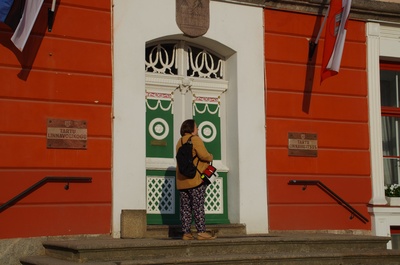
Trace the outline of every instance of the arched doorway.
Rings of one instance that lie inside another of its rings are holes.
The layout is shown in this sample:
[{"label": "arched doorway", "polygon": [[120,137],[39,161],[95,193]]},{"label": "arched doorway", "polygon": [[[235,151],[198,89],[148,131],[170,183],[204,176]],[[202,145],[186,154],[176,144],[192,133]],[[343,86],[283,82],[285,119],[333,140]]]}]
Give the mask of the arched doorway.
[{"label": "arched doorway", "polygon": [[[176,24],[174,0],[156,0],[136,1],[113,0],[113,19],[113,159],[112,170],[113,182],[112,233],[115,238],[119,236],[121,220],[121,211],[125,209],[147,210],[147,176],[158,174],[162,177],[168,173],[172,178],[174,172],[166,169],[171,165],[175,166],[173,155],[168,158],[146,157],[147,107],[144,99],[149,85],[156,89],[160,88],[159,82],[152,85],[152,72],[144,74],[145,51],[147,47],[172,40],[176,43],[183,41],[198,48],[209,48],[208,52],[220,56],[225,62],[223,79],[210,80],[203,78],[193,78],[191,89],[196,96],[201,96],[200,90],[207,91],[199,80],[208,85],[208,81],[217,83],[229,81],[228,91],[221,94],[220,102],[221,140],[221,160],[214,161],[219,172],[223,172],[225,164],[227,175],[227,205],[229,222],[245,224],[247,233],[265,233],[268,229],[268,208],[265,148],[266,139],[265,134],[264,67],[264,44],[263,9],[259,7],[210,1],[210,26],[208,31],[203,37],[191,38],[183,35]],[[176,109],[181,98],[179,88],[173,95],[173,126],[170,131],[174,131],[172,137],[173,147],[178,139],[174,139],[178,134],[175,128],[183,119],[183,111]],[[182,78],[177,74],[162,74],[166,82],[162,83],[172,91],[182,84]],[[150,19],[149,15],[162,18],[162,23]],[[190,109],[193,104],[188,102],[189,106],[179,103],[180,108]],[[155,173],[148,171],[149,165],[154,165]],[[218,92],[211,96],[218,97]],[[195,120],[199,119],[196,113]],[[207,220],[212,220],[208,215]]]},{"label": "arched doorway", "polygon": [[225,58],[218,54],[204,47],[180,40],[170,40],[158,42],[148,43],[146,47],[145,67],[146,71],[146,190],[148,224],[174,224],[179,223],[179,206],[178,193],[175,188],[175,144],[180,137],[179,133],[180,125],[185,119],[194,118],[199,128],[199,135],[203,140],[207,148],[214,156],[214,165],[218,168],[219,178],[207,190],[205,207],[207,223],[229,223],[228,214],[227,182],[228,169],[224,161],[225,152],[224,152],[226,128],[225,94],[228,90],[228,82],[225,78]]}]

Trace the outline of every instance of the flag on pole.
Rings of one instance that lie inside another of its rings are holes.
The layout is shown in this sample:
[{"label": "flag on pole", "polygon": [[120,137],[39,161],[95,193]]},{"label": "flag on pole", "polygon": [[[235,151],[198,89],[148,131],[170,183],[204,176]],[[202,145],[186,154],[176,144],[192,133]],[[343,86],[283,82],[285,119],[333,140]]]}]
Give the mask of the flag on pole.
[{"label": "flag on pole", "polygon": [[11,38],[12,41],[17,48],[22,51],[24,47],[32,29],[42,5],[44,0],[0,0],[0,21],[8,25],[14,32]]},{"label": "flag on pole", "polygon": [[331,0],[329,8],[325,33],[325,39],[323,55],[322,61],[321,78],[321,83],[327,78],[335,75],[339,73],[340,66],[347,30],[347,21],[349,16],[351,5],[351,0]]},{"label": "flag on pole", "polygon": [[326,22],[330,8],[330,6],[328,6],[328,8],[325,14],[324,19],[321,26],[320,27],[318,34],[315,40],[315,41],[310,40],[309,43],[309,56],[308,54],[309,60],[312,60],[313,56],[318,44],[321,34]]},{"label": "flag on pole", "polygon": [[11,39],[12,41],[18,49],[22,51],[24,47],[32,29],[42,5],[43,1],[44,0],[27,0],[29,1],[25,1],[24,11],[23,11],[21,20],[20,21]]}]

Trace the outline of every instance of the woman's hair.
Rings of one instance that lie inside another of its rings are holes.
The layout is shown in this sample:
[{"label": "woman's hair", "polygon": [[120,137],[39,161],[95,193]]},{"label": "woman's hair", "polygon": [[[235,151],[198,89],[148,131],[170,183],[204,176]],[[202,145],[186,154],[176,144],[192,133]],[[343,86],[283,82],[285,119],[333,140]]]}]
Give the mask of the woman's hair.
[{"label": "woman's hair", "polygon": [[188,119],[183,122],[181,126],[180,131],[181,136],[183,136],[187,133],[191,134],[192,133],[194,132],[195,126],[195,120],[193,119]]}]

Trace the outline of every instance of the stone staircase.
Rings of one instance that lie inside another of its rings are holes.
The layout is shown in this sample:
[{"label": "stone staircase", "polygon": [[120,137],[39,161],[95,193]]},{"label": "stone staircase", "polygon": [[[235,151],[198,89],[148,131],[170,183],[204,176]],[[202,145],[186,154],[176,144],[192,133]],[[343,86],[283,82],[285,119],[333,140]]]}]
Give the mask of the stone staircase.
[{"label": "stone staircase", "polygon": [[72,265],[76,264],[97,265],[131,265],[208,264],[253,264],[284,265],[356,265],[387,265],[400,265],[400,251],[385,249],[389,238],[369,236],[304,233],[281,233],[249,236],[245,234],[245,227],[240,225],[228,226],[207,226],[218,234],[218,239],[209,241],[181,241],[178,227],[153,226],[147,230],[147,237],[142,239],[127,239],[95,238],[80,240],[69,240],[49,241],[44,243],[46,256],[35,256],[25,257],[20,260],[22,265]]}]

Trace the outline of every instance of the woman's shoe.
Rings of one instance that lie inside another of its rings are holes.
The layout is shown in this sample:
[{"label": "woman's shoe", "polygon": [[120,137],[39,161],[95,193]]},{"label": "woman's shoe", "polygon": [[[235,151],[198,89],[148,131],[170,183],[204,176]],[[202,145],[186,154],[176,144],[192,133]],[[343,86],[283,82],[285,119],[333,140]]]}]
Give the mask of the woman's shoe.
[{"label": "woman's shoe", "polygon": [[194,240],[195,239],[191,233],[185,233],[184,235],[183,233],[182,240]]},{"label": "woman's shoe", "polygon": [[198,233],[197,235],[197,239],[200,240],[212,240],[216,238],[216,236],[214,235],[209,234],[211,233],[205,232],[201,232],[203,233]]}]

